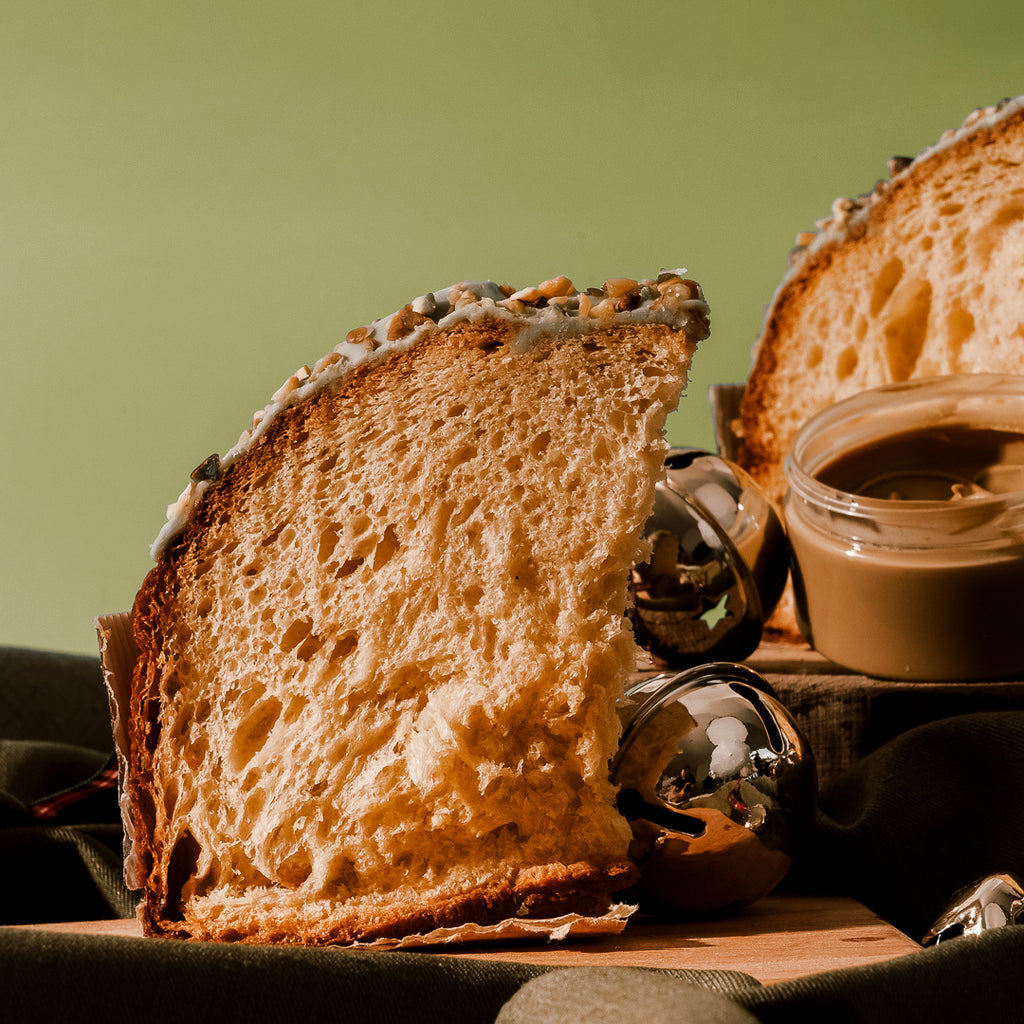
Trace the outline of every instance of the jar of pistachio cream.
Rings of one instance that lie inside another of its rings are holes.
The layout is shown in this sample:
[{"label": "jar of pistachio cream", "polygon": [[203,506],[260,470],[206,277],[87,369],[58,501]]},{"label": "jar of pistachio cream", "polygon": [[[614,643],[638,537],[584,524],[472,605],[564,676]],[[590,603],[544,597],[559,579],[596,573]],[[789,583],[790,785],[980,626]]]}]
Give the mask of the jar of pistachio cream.
[{"label": "jar of pistachio cream", "polygon": [[786,462],[785,518],[793,559],[793,578],[799,623],[807,638],[822,655],[855,671],[884,678],[933,681],[997,679],[1024,672],[1024,376],[966,374],[914,380],[866,391],[829,407],[811,418],[798,432]]}]

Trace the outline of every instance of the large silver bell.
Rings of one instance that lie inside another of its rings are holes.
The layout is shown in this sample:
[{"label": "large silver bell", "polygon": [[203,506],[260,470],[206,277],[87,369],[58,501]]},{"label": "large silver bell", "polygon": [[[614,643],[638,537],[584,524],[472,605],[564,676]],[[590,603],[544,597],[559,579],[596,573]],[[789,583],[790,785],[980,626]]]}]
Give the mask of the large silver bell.
[{"label": "large silver bell", "polygon": [[817,775],[812,751],[785,707],[775,698],[767,681],[748,666],[719,662],[673,674],[655,676],[630,688],[618,704],[624,729],[611,777],[619,787],[619,807],[632,826],[634,837],[630,853],[641,874],[637,893],[642,909],[656,913],[707,915],[746,906],[772,890],[788,872],[794,849],[811,822],[817,795]]}]

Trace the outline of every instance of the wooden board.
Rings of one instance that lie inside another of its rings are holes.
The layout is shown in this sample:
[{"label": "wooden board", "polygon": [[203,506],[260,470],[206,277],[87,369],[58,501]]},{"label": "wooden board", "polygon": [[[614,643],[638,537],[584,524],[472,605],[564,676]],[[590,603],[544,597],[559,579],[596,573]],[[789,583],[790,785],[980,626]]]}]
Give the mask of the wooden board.
[{"label": "wooden board", "polygon": [[[740,914],[720,920],[688,922],[631,922],[619,936],[554,943],[481,944],[429,954],[554,966],[612,966],[741,971],[769,984],[831,970],[877,963],[920,950],[919,944],[883,921],[860,904],[846,898],[769,895]],[[106,921],[22,926],[34,929],[84,934],[142,937],[136,921]]]}]

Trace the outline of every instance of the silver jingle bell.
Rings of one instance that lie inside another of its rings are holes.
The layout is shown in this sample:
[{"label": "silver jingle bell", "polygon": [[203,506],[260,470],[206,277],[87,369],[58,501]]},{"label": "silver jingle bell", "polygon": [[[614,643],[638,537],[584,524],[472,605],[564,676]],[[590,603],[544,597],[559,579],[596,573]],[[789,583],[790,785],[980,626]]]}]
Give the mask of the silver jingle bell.
[{"label": "silver jingle bell", "polygon": [[1012,924],[1024,923],[1024,889],[1012,875],[1000,873],[985,878],[955,893],[951,903],[922,939],[922,944],[928,946],[963,937],[975,937],[986,931]]},{"label": "silver jingle bell", "polygon": [[653,549],[649,560],[633,568],[630,585],[629,616],[637,641],[661,666],[680,668],[718,658],[739,661],[757,649],[764,623],[780,599],[789,573],[789,550],[782,522],[770,501],[742,469],[722,457],[700,449],[680,448],[668,452],[665,479],[657,484],[654,508],[643,533]]},{"label": "silver jingle bell", "polygon": [[706,916],[747,906],[772,890],[788,872],[794,848],[811,823],[817,796],[817,773],[812,751],[787,710],[774,696],[767,681],[748,666],[721,661],[674,674],[662,674],[632,686],[618,702],[624,731],[612,769],[612,780],[619,788],[619,809],[630,822],[634,837],[629,853],[641,875],[636,896],[645,912]]}]

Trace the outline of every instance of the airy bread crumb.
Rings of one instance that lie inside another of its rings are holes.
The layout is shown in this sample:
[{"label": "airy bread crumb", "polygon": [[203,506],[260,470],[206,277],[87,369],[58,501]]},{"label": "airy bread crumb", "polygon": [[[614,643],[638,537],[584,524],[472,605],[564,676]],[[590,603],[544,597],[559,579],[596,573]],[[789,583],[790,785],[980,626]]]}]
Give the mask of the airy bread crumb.
[{"label": "airy bread crumb", "polygon": [[607,768],[619,739],[615,703],[636,653],[624,615],[629,571],[645,554],[640,538],[665,456],[664,419],[681,394],[695,341],[707,333],[706,306],[701,308],[643,317],[643,301],[623,305],[621,318],[572,325],[486,309],[445,323],[417,321],[409,343],[384,347],[274,409],[271,423],[198,476],[203,486],[186,498],[136,601],[132,618],[140,653],[132,683],[129,788],[145,929],[149,934],[302,943],[363,942],[504,919],[604,914],[632,877],[628,825],[617,811]]}]

